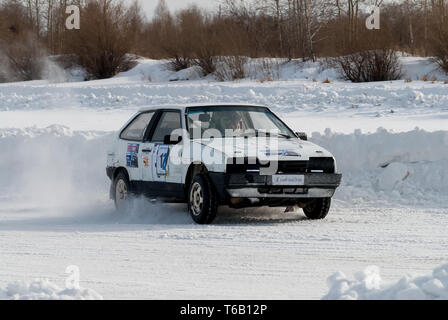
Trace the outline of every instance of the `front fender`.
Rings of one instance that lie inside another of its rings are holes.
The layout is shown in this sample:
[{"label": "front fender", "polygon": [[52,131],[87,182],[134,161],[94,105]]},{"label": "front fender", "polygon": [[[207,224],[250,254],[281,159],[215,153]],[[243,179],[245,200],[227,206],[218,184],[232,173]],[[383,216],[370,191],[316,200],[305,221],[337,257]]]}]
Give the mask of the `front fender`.
[{"label": "front fender", "polygon": [[195,142],[191,142],[184,151],[183,154],[184,161],[188,163],[201,163],[206,167],[209,172],[225,172],[227,156],[224,153],[216,149],[206,145]]}]

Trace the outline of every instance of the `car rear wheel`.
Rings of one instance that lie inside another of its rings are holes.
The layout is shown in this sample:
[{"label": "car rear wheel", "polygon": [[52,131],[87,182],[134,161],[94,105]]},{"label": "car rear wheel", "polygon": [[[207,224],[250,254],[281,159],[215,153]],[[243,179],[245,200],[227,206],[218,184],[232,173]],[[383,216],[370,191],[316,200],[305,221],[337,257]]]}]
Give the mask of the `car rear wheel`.
[{"label": "car rear wheel", "polygon": [[325,218],[329,212],[329,211],[331,204],[331,198],[321,198],[319,199],[315,199],[309,202],[303,209],[304,212],[306,216],[310,219],[316,220]]},{"label": "car rear wheel", "polygon": [[114,181],[114,199],[116,210],[120,212],[124,212],[129,211],[131,194],[130,189],[130,185],[129,180],[127,176],[124,172],[120,172],[116,177]]},{"label": "car rear wheel", "polygon": [[208,224],[212,223],[215,218],[217,213],[218,203],[217,195],[215,190],[210,180],[206,174],[197,174],[193,179],[190,185],[188,193],[188,209],[192,218],[196,223],[201,224]]}]

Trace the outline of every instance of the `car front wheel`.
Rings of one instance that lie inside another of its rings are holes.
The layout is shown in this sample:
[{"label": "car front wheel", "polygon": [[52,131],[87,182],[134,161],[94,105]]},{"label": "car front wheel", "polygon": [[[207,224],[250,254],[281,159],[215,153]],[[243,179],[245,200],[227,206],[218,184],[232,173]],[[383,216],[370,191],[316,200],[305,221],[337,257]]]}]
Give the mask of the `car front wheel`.
[{"label": "car front wheel", "polygon": [[304,212],[306,216],[310,219],[316,220],[320,219],[324,219],[327,215],[329,211],[331,204],[331,198],[318,198],[320,199],[315,199],[310,201],[303,209]]},{"label": "car front wheel", "polygon": [[204,174],[197,174],[193,179],[190,185],[188,193],[188,209],[192,218],[196,223],[201,224],[208,224],[212,223],[216,216],[218,207],[218,201],[216,192],[208,176]]}]

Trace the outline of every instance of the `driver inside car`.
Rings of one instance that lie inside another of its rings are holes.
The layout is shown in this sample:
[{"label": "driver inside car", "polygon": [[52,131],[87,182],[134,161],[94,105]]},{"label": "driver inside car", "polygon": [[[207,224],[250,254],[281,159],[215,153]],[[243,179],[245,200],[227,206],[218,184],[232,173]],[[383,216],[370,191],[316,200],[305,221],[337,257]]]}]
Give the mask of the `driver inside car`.
[{"label": "driver inside car", "polygon": [[217,114],[213,117],[210,123],[210,128],[215,128],[219,130],[223,136],[226,136],[226,130],[233,130],[232,135],[236,135],[242,132],[243,132],[243,126],[244,128],[243,120],[240,114],[236,112],[230,112],[223,117],[222,115],[218,118],[217,119]]}]

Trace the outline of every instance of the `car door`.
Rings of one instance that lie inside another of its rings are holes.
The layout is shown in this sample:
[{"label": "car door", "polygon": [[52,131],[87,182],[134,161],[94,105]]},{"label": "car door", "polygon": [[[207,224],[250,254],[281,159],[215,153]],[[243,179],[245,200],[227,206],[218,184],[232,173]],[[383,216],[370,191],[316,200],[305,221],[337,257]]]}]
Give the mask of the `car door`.
[{"label": "car door", "polygon": [[[180,183],[182,179],[181,174],[177,174],[177,164],[174,168],[171,158],[179,153],[179,149],[182,145],[175,145],[165,144],[164,141],[165,137],[173,134],[175,135],[182,136],[181,131],[182,127],[181,114],[180,110],[162,110],[157,117],[157,122],[152,130],[149,138],[149,142],[145,142],[143,149],[147,154],[143,155],[145,164],[143,177],[144,181],[148,181],[161,183],[165,182]],[[146,170],[146,164],[147,166],[149,170]]]},{"label": "car door", "polygon": [[120,138],[119,154],[124,158],[120,160],[126,168],[128,172],[131,181],[138,181],[142,179],[141,170],[143,165],[142,154],[142,146],[145,133],[154,115],[154,110],[137,115],[121,133]]},{"label": "car door", "polygon": [[142,164],[140,172],[141,181],[146,182],[151,182],[153,174],[152,169],[153,165],[153,161],[152,156],[153,158],[154,143],[150,142],[150,138],[158,121],[160,113],[160,111],[156,110],[152,119],[147,128],[145,133],[144,140],[141,146],[141,160]]}]

